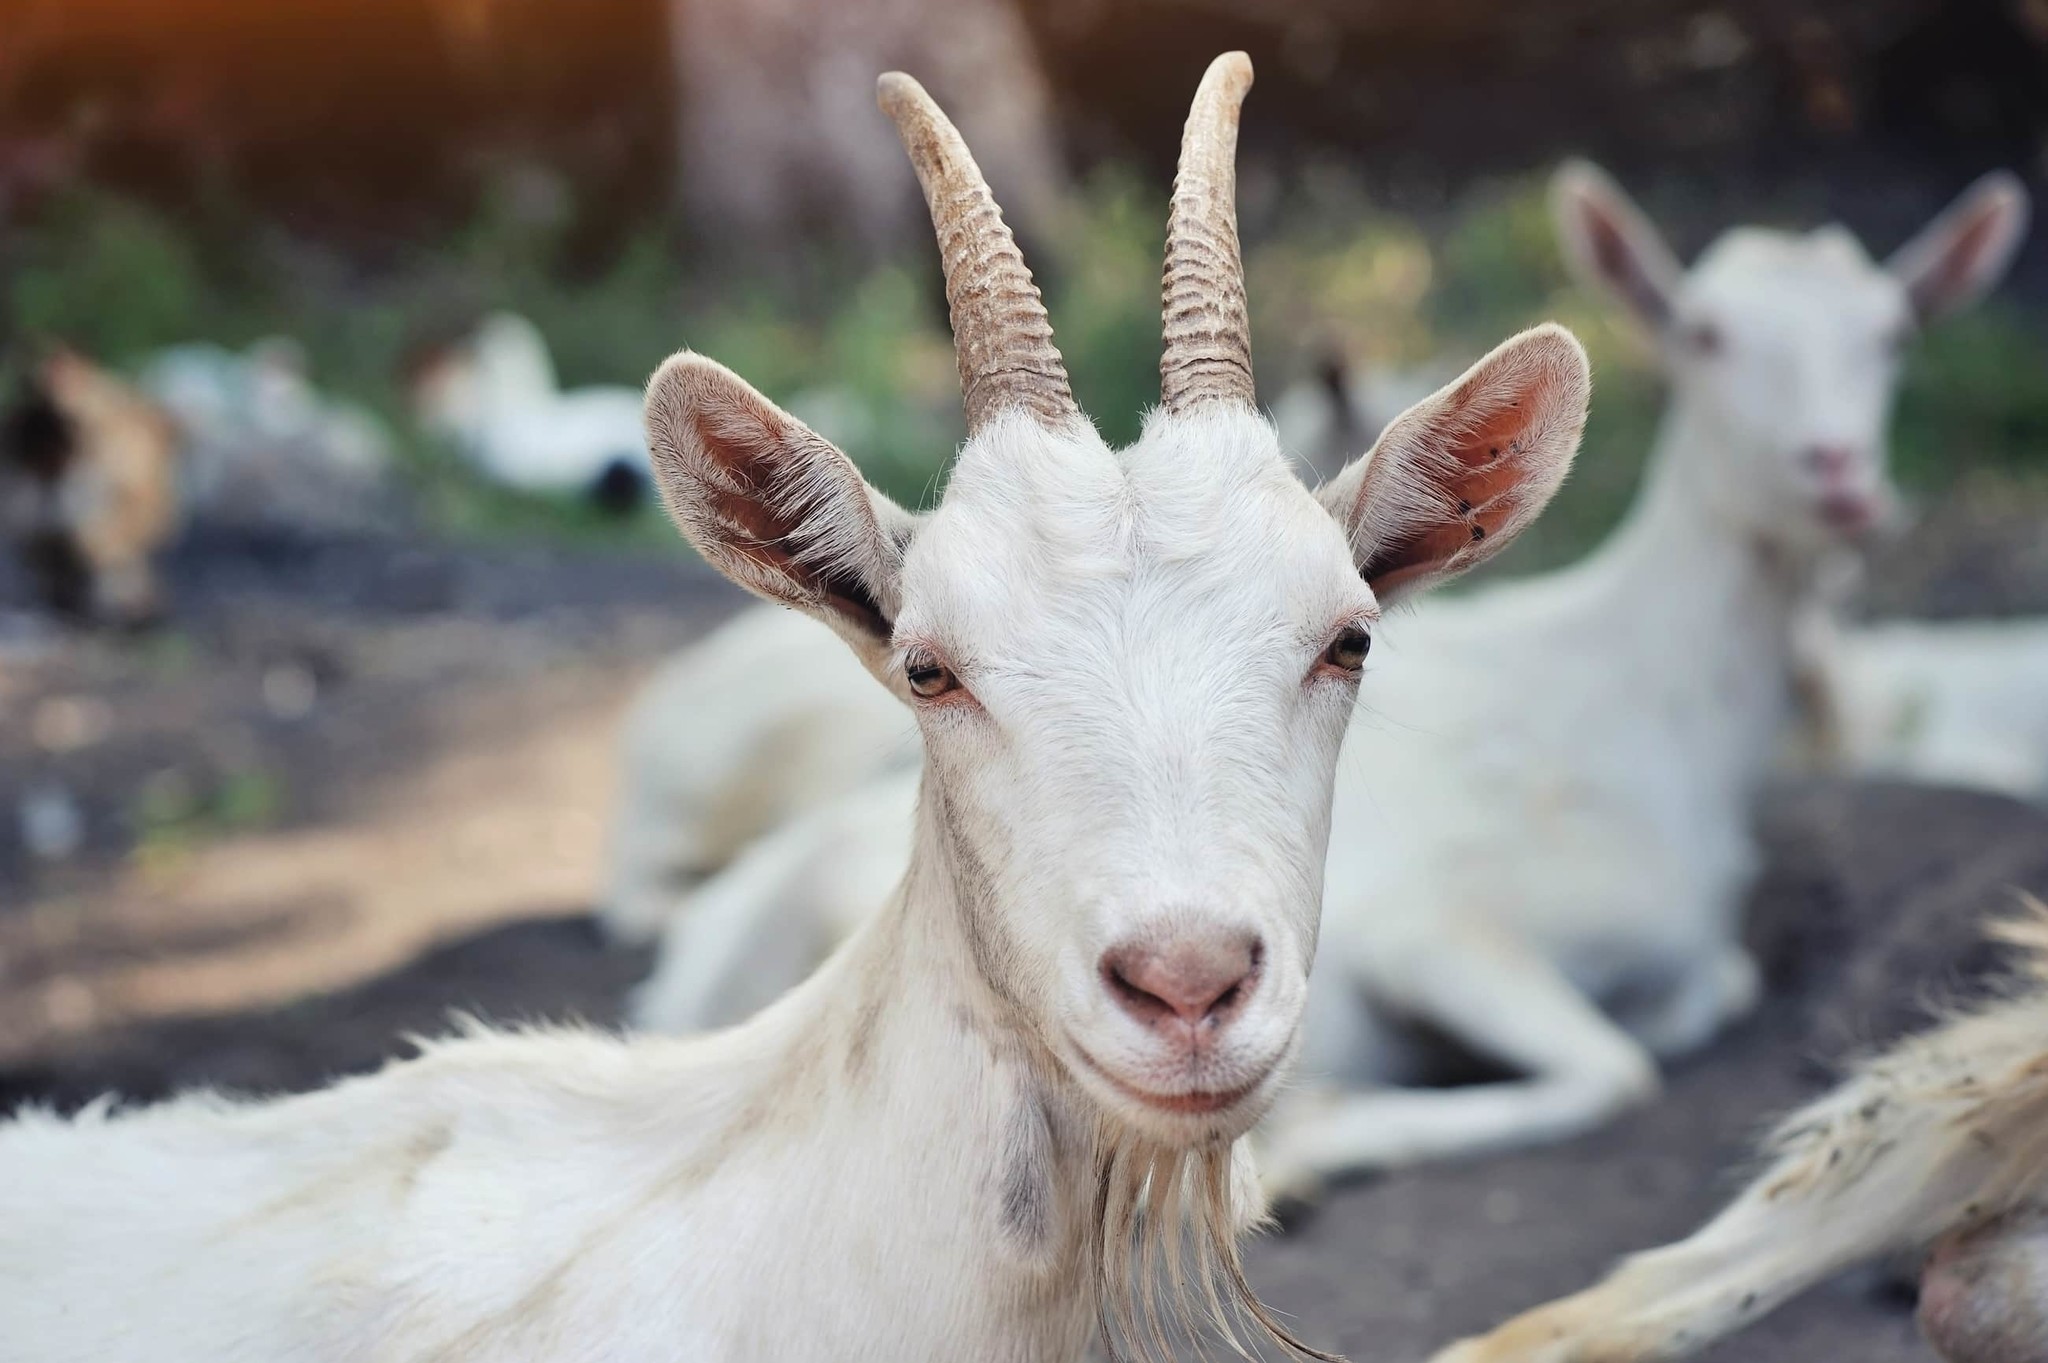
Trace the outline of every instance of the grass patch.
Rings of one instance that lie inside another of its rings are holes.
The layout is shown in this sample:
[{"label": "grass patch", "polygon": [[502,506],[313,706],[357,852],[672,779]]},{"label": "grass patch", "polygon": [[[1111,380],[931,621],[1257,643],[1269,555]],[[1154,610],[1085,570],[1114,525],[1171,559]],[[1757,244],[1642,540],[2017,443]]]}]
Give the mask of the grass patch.
[{"label": "grass patch", "polygon": [[[599,544],[672,544],[656,515],[623,529],[573,504],[492,489],[412,426],[397,376],[410,345],[454,316],[502,307],[529,315],[548,338],[564,383],[639,383],[663,355],[683,344],[717,357],[847,447],[877,484],[906,503],[929,504],[961,431],[954,363],[930,249],[910,242],[903,263],[856,272],[800,261],[789,278],[723,278],[697,266],[664,224],[650,224],[595,271],[570,263],[574,206],[509,188],[488,198],[468,228],[371,268],[290,240],[225,209],[192,224],[87,188],[48,204],[12,245],[5,320],[13,335],[61,338],[115,365],[134,365],[158,347],[199,338],[237,347],[276,333],[299,340],[323,388],[366,405],[390,427],[428,523],[462,536],[549,536]],[[1479,188],[1438,232],[1374,210],[1353,195],[1286,219],[1285,231],[1247,244],[1261,376],[1270,397],[1332,347],[1363,364],[1411,365],[1440,356],[1465,363],[1518,327],[1553,317],[1578,332],[1594,359],[1597,396],[1574,481],[1508,559],[1521,569],[1574,558],[1617,520],[1633,492],[1662,397],[1644,340],[1564,276],[1537,179]],[[1049,299],[1078,396],[1111,441],[1130,441],[1157,394],[1158,268],[1166,204],[1159,189],[1113,170],[1093,178],[1046,262]],[[1984,470],[2027,476],[2048,469],[2048,347],[2031,318],[1994,306],[1941,325],[1915,349],[1900,398],[1895,467],[1923,493]]]}]

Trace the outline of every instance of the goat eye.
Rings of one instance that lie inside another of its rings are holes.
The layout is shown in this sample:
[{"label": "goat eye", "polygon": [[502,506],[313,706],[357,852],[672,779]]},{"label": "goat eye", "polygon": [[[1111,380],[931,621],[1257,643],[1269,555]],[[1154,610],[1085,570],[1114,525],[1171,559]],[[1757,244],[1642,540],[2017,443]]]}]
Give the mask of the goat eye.
[{"label": "goat eye", "polygon": [[1371,636],[1363,627],[1350,626],[1339,632],[1326,649],[1321,661],[1328,666],[1341,672],[1356,673],[1362,669],[1371,645]]},{"label": "goat eye", "polygon": [[911,691],[920,698],[931,699],[947,693],[958,686],[958,680],[949,669],[928,653],[913,653],[905,660],[905,677]]}]

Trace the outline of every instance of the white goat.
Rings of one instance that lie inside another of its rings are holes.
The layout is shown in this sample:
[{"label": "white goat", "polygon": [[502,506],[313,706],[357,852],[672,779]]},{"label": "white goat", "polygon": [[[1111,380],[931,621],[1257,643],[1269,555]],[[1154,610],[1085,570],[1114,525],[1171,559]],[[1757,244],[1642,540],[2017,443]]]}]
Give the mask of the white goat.
[{"label": "white goat", "polygon": [[[657,937],[696,888],[761,836],[812,806],[847,792],[891,766],[915,769],[919,752],[914,726],[898,702],[872,684],[864,669],[811,617],[777,606],[749,608],[661,667],[642,689],[623,725],[619,750],[620,782],[611,831],[610,883],[601,914],[608,930],[621,941],[642,942]],[[887,843],[893,864],[863,907],[875,908],[900,876],[915,795],[904,799],[900,834]],[[812,950],[794,976],[778,971],[776,993],[804,975],[831,948],[829,942]],[[719,1014],[721,1021],[737,1021],[743,1014]]]},{"label": "white goat", "polygon": [[[1827,555],[1890,512],[1885,435],[1899,355],[1918,324],[1975,298],[2005,270],[2024,224],[2025,196],[2011,176],[1987,176],[1881,269],[1842,228],[1797,235],[1747,228],[1727,233],[1685,274],[1645,219],[1605,175],[1584,164],[1564,167],[1553,186],[1558,227],[1574,265],[1654,332],[1671,386],[1670,401],[1636,506],[1607,544],[1574,568],[1435,606],[1394,636],[1336,791],[1322,956],[1303,1071],[1311,1078],[1268,1125],[1264,1172],[1274,1193],[1307,1193],[1329,1174],[1569,1137],[1654,1092],[1658,1060],[1697,1049],[1755,1001],[1758,975],[1739,941],[1739,909],[1756,861],[1750,809],[1791,714],[1796,624]],[[1385,1088],[1426,1078],[1431,1033],[1526,1077],[1456,1089]]]},{"label": "white goat", "polygon": [[1592,1289],[1527,1312],[1484,1336],[1458,1343],[1438,1354],[1434,1363],[1636,1363],[1687,1356],[1749,1324],[1825,1277],[1856,1263],[1937,1244],[1922,1281],[1920,1316],[1927,1337],[1949,1363],[2037,1363],[2048,1358],[2048,914],[2038,910],[2026,921],[2004,925],[2003,935],[2028,947],[2028,977],[2013,995],[1965,1013],[1866,1062],[1843,1086],[1785,1120],[1768,1144],[1766,1168],[1724,1211],[1685,1241],[1632,1257]]},{"label": "white goat", "polygon": [[[2020,233],[2025,201],[2006,177],[1985,180],[1882,270],[1839,228],[1798,237],[1746,228],[1729,234],[1685,277],[1648,224],[1604,175],[1576,165],[1557,178],[1558,221],[1578,266],[1655,330],[1674,394],[1638,507],[1608,545],[1577,568],[1434,606],[1387,634],[1388,651],[1337,790],[1323,958],[1312,1005],[1302,1087],[1269,1122],[1263,1166],[1273,1193],[1305,1197],[1330,1173],[1567,1137],[1653,1092],[1657,1060],[1701,1046],[1755,999],[1756,972],[1737,942],[1737,913],[1754,865],[1749,809],[1791,711],[1795,633],[1823,556],[1889,511],[1884,438],[1898,349],[1918,322],[1973,299],[2002,272]],[[898,782],[859,795],[766,841],[729,875],[707,883],[669,930],[657,971],[635,1001],[638,1022],[659,1029],[709,1026],[793,983],[852,901],[877,902],[887,871],[871,854],[817,866],[861,836],[906,846],[912,806]],[[1431,1029],[1529,1078],[1456,1090],[1385,1088],[1427,1078]]]},{"label": "white goat", "polygon": [[1897,621],[1847,626],[1819,619],[1808,665],[1820,757],[1855,773],[1977,788],[2037,802],[2048,802],[2048,620]]},{"label": "white goat", "polygon": [[1175,1255],[1187,1225],[1197,1253],[1175,1288],[1208,1286],[1277,1334],[1236,1271],[1232,1146],[1272,1097],[1296,1043],[1315,934],[1331,780],[1380,602],[1478,562],[1534,515],[1564,475],[1583,420],[1589,373],[1569,333],[1544,327],[1507,343],[1316,498],[1302,488],[1254,406],[1230,162],[1250,63],[1234,53],[1211,66],[1190,114],[1167,240],[1162,403],[1133,448],[1111,452],[1076,407],[1035,286],[959,136],[912,80],[889,75],[880,88],[924,185],[944,259],[969,431],[941,505],[915,518],[866,487],[846,457],[716,363],[685,352],[651,381],[647,421],[669,510],[705,556],[738,583],[824,619],[915,714],[927,751],[915,846],[902,888],[814,978],[736,1030],[691,1041],[480,1035],[315,1095],[246,1106],[195,1098],[125,1117],[98,1108],[72,1124],[35,1114],[0,1133],[0,1352],[13,1363],[43,1360],[517,1359],[1075,1359],[1102,1315],[1111,1349],[1151,1351],[1159,1320],[1133,1234]]},{"label": "white goat", "polygon": [[412,378],[412,398],[423,428],[453,444],[487,479],[523,492],[580,494],[612,510],[632,510],[648,485],[648,451],[642,426],[640,393],[622,385],[597,385],[561,391],[545,342],[530,320],[500,312],[487,318],[471,338],[430,359]]}]

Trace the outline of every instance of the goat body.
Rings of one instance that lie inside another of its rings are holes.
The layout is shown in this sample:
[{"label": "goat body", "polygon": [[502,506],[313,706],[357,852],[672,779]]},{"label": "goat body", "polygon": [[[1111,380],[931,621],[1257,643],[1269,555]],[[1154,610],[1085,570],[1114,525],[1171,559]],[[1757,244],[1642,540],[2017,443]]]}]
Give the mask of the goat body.
[{"label": "goat body", "polygon": [[960,944],[939,934],[958,909],[931,899],[893,906],[827,970],[740,1030],[696,1042],[618,1041],[587,1034],[472,1036],[323,1093],[249,1106],[196,1097],[137,1113],[88,1112],[70,1124],[31,1114],[0,1134],[0,1355],[18,1363],[89,1358],[105,1363],[350,1358],[445,1360],[873,1359],[951,1355],[1017,1359],[1076,1357],[1094,1323],[1085,1276],[1100,1145],[1084,1104],[974,992],[949,988]]},{"label": "goat body", "polygon": [[1812,664],[1817,697],[1823,709],[1821,743],[1825,757],[1856,773],[1978,788],[2037,802],[2048,800],[2048,621],[2030,620],[1883,623],[1841,627],[1825,637]]},{"label": "goat body", "polygon": [[[652,940],[673,918],[692,891],[761,835],[818,802],[827,802],[890,766],[915,769],[918,755],[915,728],[904,709],[820,623],[785,607],[761,606],[746,610],[661,667],[640,691],[623,726],[619,748],[620,783],[610,849],[610,884],[601,915],[608,930],[622,941]],[[899,873],[910,830],[906,801],[900,835],[888,845]],[[893,873],[864,907],[872,908],[895,883]],[[798,978],[823,957],[824,950],[812,950]]]}]

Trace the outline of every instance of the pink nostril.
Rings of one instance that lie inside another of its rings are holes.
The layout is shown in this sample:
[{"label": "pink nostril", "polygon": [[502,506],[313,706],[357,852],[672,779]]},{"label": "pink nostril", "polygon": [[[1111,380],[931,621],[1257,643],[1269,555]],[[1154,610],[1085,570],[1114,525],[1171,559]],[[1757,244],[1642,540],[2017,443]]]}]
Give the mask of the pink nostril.
[{"label": "pink nostril", "polygon": [[1235,1013],[1255,987],[1263,955],[1262,943],[1253,935],[1228,933],[1183,937],[1159,943],[1134,943],[1105,952],[1100,968],[1105,985],[1126,1012],[1149,1027],[1158,1028],[1177,1021],[1192,1026],[1207,1022],[1220,1025]]}]

